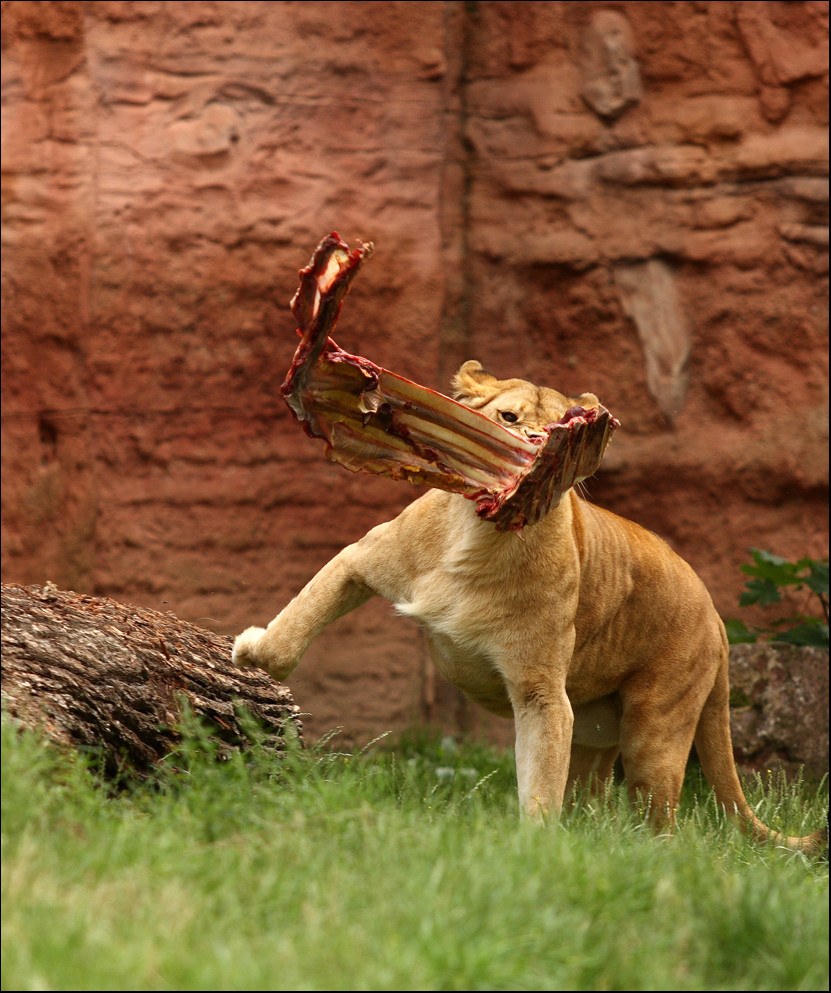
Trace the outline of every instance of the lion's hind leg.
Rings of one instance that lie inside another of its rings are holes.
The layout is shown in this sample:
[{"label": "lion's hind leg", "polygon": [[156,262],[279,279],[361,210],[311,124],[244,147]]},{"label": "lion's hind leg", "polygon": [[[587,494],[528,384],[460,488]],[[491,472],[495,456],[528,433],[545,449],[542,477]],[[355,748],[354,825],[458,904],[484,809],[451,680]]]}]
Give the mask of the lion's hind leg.
[{"label": "lion's hind leg", "polygon": [[621,728],[621,757],[629,798],[636,811],[650,821],[657,831],[673,830],[700,707],[694,704],[690,707],[667,707],[665,701],[631,698],[625,699]]}]

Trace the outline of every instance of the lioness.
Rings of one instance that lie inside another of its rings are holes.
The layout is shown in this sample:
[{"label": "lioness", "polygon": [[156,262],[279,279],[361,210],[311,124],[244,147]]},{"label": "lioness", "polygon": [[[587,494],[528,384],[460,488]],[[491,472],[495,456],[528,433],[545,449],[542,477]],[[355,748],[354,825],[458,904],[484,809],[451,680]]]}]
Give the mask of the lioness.
[{"label": "lioness", "polygon": [[[526,815],[540,819],[560,811],[567,789],[578,780],[597,787],[609,778],[620,753],[630,796],[649,800],[653,821],[667,827],[673,821],[692,744],[720,804],[756,836],[807,851],[821,846],[821,837],[787,838],[772,832],[753,815],[742,792],[733,759],[729,725],[728,648],[724,627],[704,586],[693,570],[654,533],[587,502],[570,489],[556,508],[520,534],[500,530],[478,517],[470,499],[432,489],[391,521],[378,526],[332,559],[265,629],[251,626],[236,639],[232,656],[237,666],[258,666],[283,681],[297,665],[311,641],[330,623],[375,595],[386,598],[423,628],[434,662],[444,677],[485,708],[515,721],[519,806]],[[530,437],[574,406],[597,407],[598,399],[589,393],[576,398],[517,379],[499,380],[469,360],[452,380],[457,400]]]}]

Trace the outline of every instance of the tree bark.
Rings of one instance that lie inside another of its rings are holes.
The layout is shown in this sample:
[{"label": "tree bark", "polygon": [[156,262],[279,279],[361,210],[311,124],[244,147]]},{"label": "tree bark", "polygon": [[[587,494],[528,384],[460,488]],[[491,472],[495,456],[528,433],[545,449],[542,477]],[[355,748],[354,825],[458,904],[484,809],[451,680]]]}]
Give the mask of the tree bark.
[{"label": "tree bark", "polygon": [[113,778],[145,777],[181,740],[179,725],[187,709],[202,719],[219,742],[219,754],[249,747],[255,738],[278,754],[290,739],[302,742],[302,725],[289,688],[259,670],[237,670],[231,663],[232,638],[208,632],[168,614],[62,590],[49,583],[41,588],[2,584],[2,705],[21,726],[42,730],[57,743],[101,752],[104,775]]}]

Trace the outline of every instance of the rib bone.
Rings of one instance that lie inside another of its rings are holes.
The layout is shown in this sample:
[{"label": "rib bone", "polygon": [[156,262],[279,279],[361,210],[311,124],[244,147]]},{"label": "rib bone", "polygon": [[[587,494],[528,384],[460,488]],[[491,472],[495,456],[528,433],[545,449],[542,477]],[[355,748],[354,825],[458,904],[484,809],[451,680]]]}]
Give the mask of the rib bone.
[{"label": "rib bone", "polygon": [[596,471],[612,433],[620,424],[605,407],[573,407],[557,422],[545,427],[543,440],[531,440],[445,396],[342,350],[330,337],[351,282],[372,250],[370,243],[352,250],[334,233],[321,240],[308,265],[300,271],[300,283],[291,305],[302,338],[280,392],[309,435],[325,440],[327,457],[352,471],[362,470],[462,494],[476,503],[478,515],[493,522],[498,530],[521,530],[554,509],[567,490]]}]

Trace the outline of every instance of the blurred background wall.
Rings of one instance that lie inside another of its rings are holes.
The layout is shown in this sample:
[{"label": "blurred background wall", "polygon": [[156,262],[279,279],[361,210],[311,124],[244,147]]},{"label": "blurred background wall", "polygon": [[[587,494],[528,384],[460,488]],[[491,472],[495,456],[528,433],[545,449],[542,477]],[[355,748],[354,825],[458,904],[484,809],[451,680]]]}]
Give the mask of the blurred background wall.
[{"label": "blurred background wall", "polygon": [[[330,230],[377,245],[344,308],[336,336],[341,346],[442,391],[460,361],[476,357],[497,375],[525,377],[568,393],[594,391],[623,423],[588,490],[591,499],[659,532],[700,571],[724,616],[735,616],[750,545],[791,558],[828,554],[828,3],[818,2],[14,2],[2,4],[3,173],[2,464],[2,579],[23,584],[45,582],[160,609],[223,633],[266,622],[341,547],[399,511],[415,494],[405,485],[342,471],[294,424],[278,393],[297,341],[288,303],[312,248]],[[325,632],[289,681],[312,738],[341,724],[350,740],[428,720],[447,729],[507,738],[508,724],[487,721],[435,675],[417,628],[374,601]]]}]

